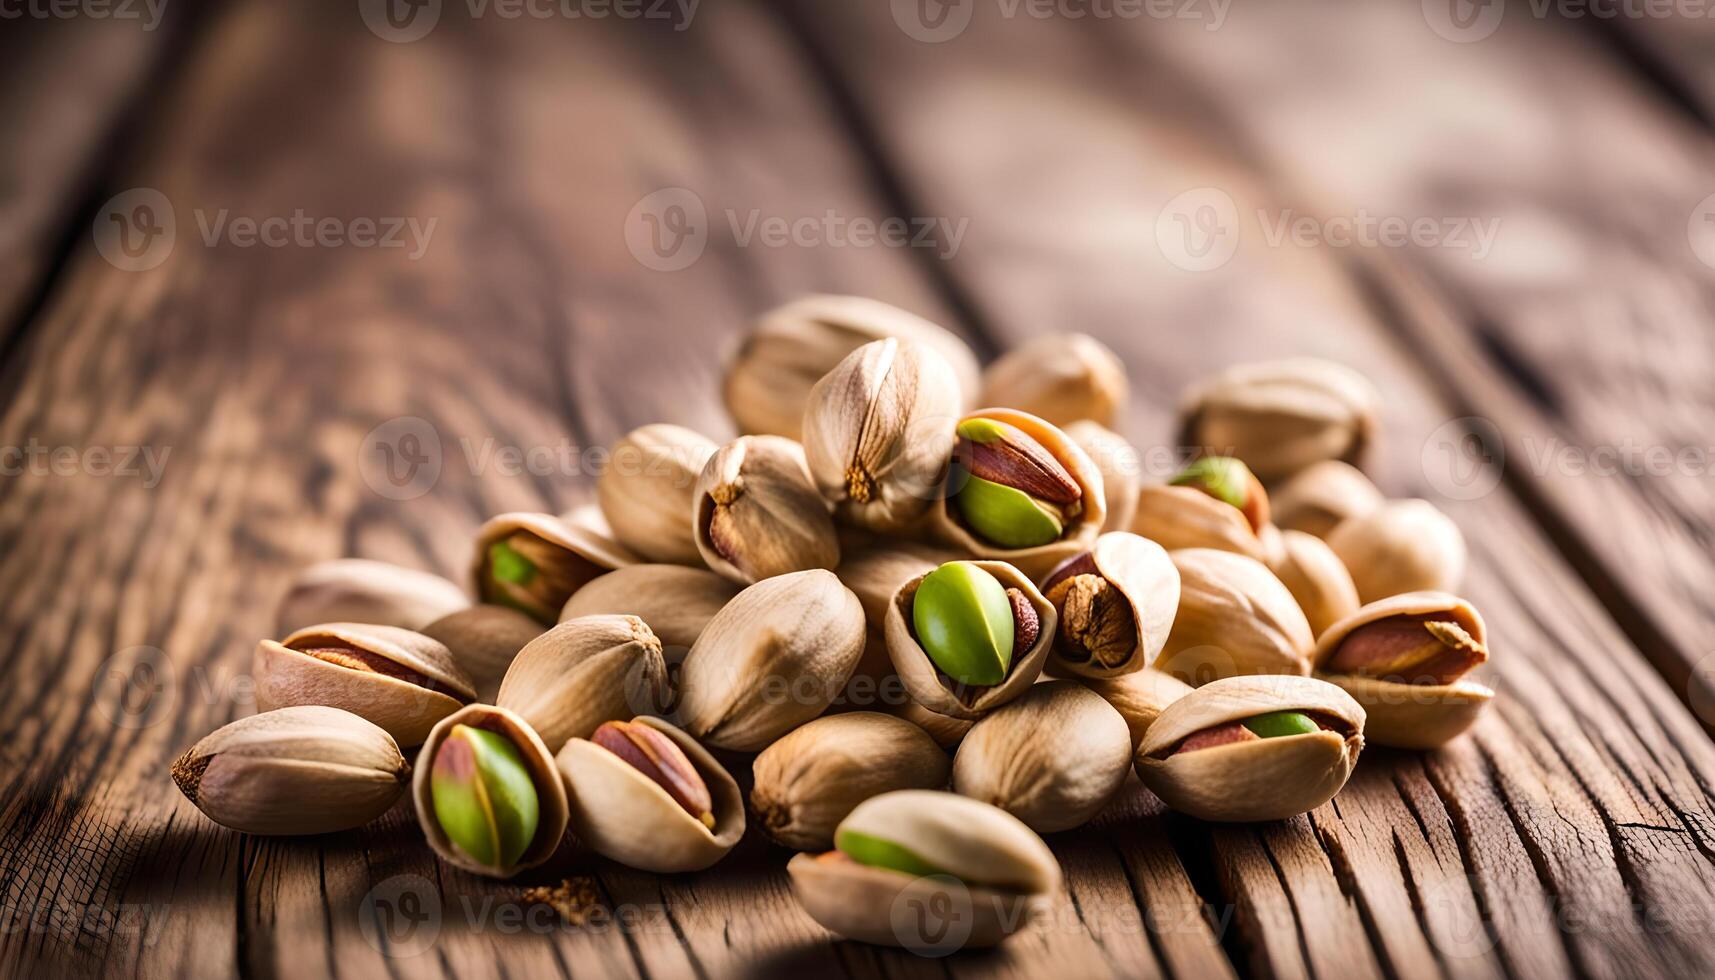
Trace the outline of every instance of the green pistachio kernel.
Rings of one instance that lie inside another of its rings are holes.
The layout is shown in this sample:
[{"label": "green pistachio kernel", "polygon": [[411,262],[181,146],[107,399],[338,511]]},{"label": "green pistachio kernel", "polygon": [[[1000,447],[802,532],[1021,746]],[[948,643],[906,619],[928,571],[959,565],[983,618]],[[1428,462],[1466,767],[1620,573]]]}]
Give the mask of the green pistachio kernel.
[{"label": "green pistachio kernel", "polygon": [[1015,627],[1012,605],[1001,582],[990,573],[968,561],[953,561],[942,565],[923,579],[913,599],[912,615],[918,641],[935,665],[955,681],[969,685],[996,685],[1006,678],[1014,651]]},{"label": "green pistachio kernel", "polygon": [[1260,715],[1243,721],[1245,727],[1261,738],[1270,738],[1304,734],[1314,734],[1322,729],[1305,713],[1294,711],[1281,711]]},{"label": "green pistachio kernel", "polygon": [[536,576],[537,570],[534,564],[505,541],[495,541],[489,548],[489,556],[492,577],[497,581],[520,585],[526,585]]},{"label": "green pistachio kernel", "polygon": [[1194,487],[1241,510],[1246,509],[1251,473],[1243,462],[1233,457],[1207,456],[1192,461],[1169,481],[1172,485]]},{"label": "green pistachio kernel", "polygon": [[837,830],[835,838],[835,848],[862,865],[893,870],[917,876],[940,875],[947,872],[903,846],[862,832],[848,830]]},{"label": "green pistachio kernel", "polygon": [[539,818],[539,797],[520,751],[512,741],[498,733],[465,725],[455,725],[437,750],[431,773],[431,796],[437,822],[452,843],[477,862],[501,869],[516,864],[536,834]]},{"label": "green pistachio kernel", "polygon": [[1015,549],[1042,546],[1057,540],[1065,528],[1058,514],[1023,491],[974,476],[967,476],[966,483],[954,499],[964,521],[984,539],[1002,547]]}]

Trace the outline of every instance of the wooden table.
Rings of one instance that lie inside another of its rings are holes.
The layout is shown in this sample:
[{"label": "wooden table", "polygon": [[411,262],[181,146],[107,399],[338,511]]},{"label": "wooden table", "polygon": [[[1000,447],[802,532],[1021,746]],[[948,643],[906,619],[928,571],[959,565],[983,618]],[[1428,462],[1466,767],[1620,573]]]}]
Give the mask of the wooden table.
[{"label": "wooden table", "polygon": [[[1715,364],[1711,32],[1698,22],[1538,18],[1526,3],[1456,23],[1415,2],[1119,6],[1144,16],[1067,17],[995,0],[931,4],[722,0],[673,17],[580,17],[606,7],[441,3],[433,29],[369,3],[173,2],[160,23],[85,16],[8,20],[0,38],[0,346],[0,543],[0,975],[262,976],[927,975],[1398,977],[1708,976],[1715,968],[1715,570]],[[756,312],[808,290],[876,295],[946,323],[988,356],[1042,330],[1087,330],[1123,354],[1134,382],[1128,435],[1159,461],[1182,386],[1232,362],[1304,352],[1358,365],[1388,394],[1375,478],[1391,495],[1432,497],[1459,521],[1474,551],[1467,591],[1492,623],[1499,702],[1470,736],[1429,755],[1370,750],[1344,793],[1310,815],[1274,825],[1214,827],[1167,812],[1136,784],[1092,826],[1052,838],[1068,878],[1046,921],[999,950],[938,960],[833,940],[798,909],[781,870],[789,854],[754,837],[708,873],[659,878],[573,854],[522,883],[592,873],[617,921],[564,927],[519,905],[520,884],[478,880],[434,860],[405,803],[363,831],[306,839],[254,839],[214,827],[171,787],[166,767],[197,736],[249,711],[248,660],[294,570],[335,555],[378,557],[459,577],[476,523],[503,509],[561,510],[592,497],[588,455],[634,425],[665,420],[731,436],[716,388],[723,357]],[[362,448],[408,431],[436,440],[439,477],[401,490],[359,460]],[[1340,229],[1382,231],[1428,220],[1415,241],[1344,245]],[[852,233],[900,218],[912,242],[862,244]]]}]

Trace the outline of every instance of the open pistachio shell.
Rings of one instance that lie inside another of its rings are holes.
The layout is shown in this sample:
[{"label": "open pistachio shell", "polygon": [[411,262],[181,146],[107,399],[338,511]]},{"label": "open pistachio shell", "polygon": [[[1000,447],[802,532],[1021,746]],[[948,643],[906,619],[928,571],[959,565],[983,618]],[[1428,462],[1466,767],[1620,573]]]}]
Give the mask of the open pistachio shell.
[{"label": "open pistachio shell", "polygon": [[909,695],[933,713],[974,721],[995,708],[1023,694],[1036,681],[1046,663],[1058,619],[1053,606],[1020,570],[1004,561],[974,561],[974,565],[997,578],[1005,589],[1017,589],[1037,614],[1039,622],[1038,636],[1027,650],[1013,649],[1010,668],[1003,682],[990,686],[959,685],[939,670],[917,639],[912,612],[916,592],[926,575],[916,577],[904,583],[894,595],[885,622],[885,635],[889,656]]},{"label": "open pistachio shell", "polygon": [[1266,563],[1292,594],[1305,614],[1313,636],[1320,636],[1329,626],[1357,611],[1359,604],[1357,589],[1344,565],[1328,545],[1320,539],[1303,532],[1288,530],[1280,532],[1280,549]]},{"label": "open pistachio shell", "polygon": [[[591,520],[540,513],[516,512],[497,515],[478,529],[472,572],[477,595],[483,600],[520,609],[547,625],[553,623],[566,600],[580,587],[604,572],[636,563],[636,558],[619,546]],[[510,543],[515,540],[527,543],[531,554],[523,557],[534,567],[520,566]],[[498,549],[508,549],[500,557],[498,578],[496,557]]]},{"label": "open pistachio shell", "polygon": [[548,745],[559,746],[571,737],[588,738],[602,722],[630,719],[641,712],[664,711],[670,696],[660,641],[640,617],[626,615],[596,615],[569,620],[550,629],[521,649],[502,681],[496,704],[521,716]]},{"label": "open pistachio shell", "polygon": [[479,604],[447,615],[423,628],[423,634],[446,644],[456,663],[472,678],[480,700],[492,702],[498,691],[501,680],[519,651],[546,629],[537,620],[515,609],[489,604]]},{"label": "open pistachio shell", "polygon": [[1073,559],[1048,575],[1043,590],[1060,615],[1049,670],[1090,677],[1110,677],[1139,670],[1153,663],[1167,641],[1180,601],[1180,575],[1166,551],[1155,542],[1127,532],[1109,532],[1098,538],[1088,555]]},{"label": "open pistachio shell", "polygon": [[605,614],[632,614],[644,620],[666,648],[689,648],[715,614],[738,594],[741,587],[728,579],[706,569],[667,564],[644,564],[616,570],[598,577],[574,594],[561,611],[560,622],[583,616]]},{"label": "open pistachio shell", "polygon": [[1120,714],[1096,693],[1073,681],[1049,681],[1033,685],[1023,696],[1000,707],[979,720],[960,744],[953,766],[953,787],[956,793],[1001,807],[1040,833],[1063,831],[1082,825],[1095,816],[1119,790],[1131,765],[1132,751],[1129,729]]},{"label": "open pistachio shell", "polygon": [[1417,499],[1391,501],[1364,515],[1346,520],[1329,535],[1327,543],[1345,564],[1354,581],[1361,601],[1367,604],[1394,595],[1417,591],[1456,591],[1463,578],[1467,557],[1466,544],[1456,524],[1429,501]]},{"label": "open pistachio shell", "polygon": [[1383,504],[1384,498],[1368,477],[1355,467],[1339,460],[1325,460],[1307,467],[1279,485],[1271,494],[1271,507],[1274,523],[1283,529],[1299,530],[1324,539],[1344,520],[1369,513]]},{"label": "open pistachio shell", "polygon": [[1122,436],[1098,423],[1087,419],[1080,419],[1065,425],[1062,431],[1082,448],[1103,476],[1104,497],[1107,514],[1103,524],[1103,532],[1131,530],[1142,480],[1142,462],[1138,450]]},{"label": "open pistachio shell", "polygon": [[712,829],[695,818],[659,784],[613,752],[585,738],[571,738],[554,758],[567,790],[572,828],[579,838],[599,854],[634,868],[659,873],[693,872],[711,866],[732,849],[744,833],[746,822],[743,799],[736,782],[713,756],[685,732],[657,717],[638,717],[635,722],[657,730],[678,746],[708,789],[714,823]]},{"label": "open pistachio shell", "polygon": [[1439,747],[1469,729],[1494,697],[1493,690],[1464,676],[1448,684],[1407,684],[1370,677],[1324,672],[1320,669],[1354,631],[1366,625],[1396,616],[1443,614],[1458,624],[1480,644],[1487,644],[1486,624],[1475,608],[1465,600],[1444,592],[1415,592],[1393,596],[1365,606],[1330,627],[1319,639],[1313,657],[1318,677],[1344,689],[1367,711],[1366,737],[1377,744],[1406,749],[1430,749]]},{"label": "open pistachio shell", "polygon": [[[497,878],[508,878],[519,871],[545,862],[558,848],[568,823],[568,808],[566,792],[553,757],[535,730],[521,717],[505,708],[481,704],[469,705],[437,724],[419,751],[411,790],[418,821],[432,849],[445,861],[467,871]],[[442,743],[456,724],[491,731],[511,741],[518,750],[537,793],[538,815],[536,832],[517,861],[508,865],[485,864],[471,857],[450,841],[436,820],[431,781],[434,761]]]},{"label": "open pistachio shell", "polygon": [[695,485],[705,463],[718,447],[712,440],[692,430],[672,424],[649,424],[630,431],[612,446],[609,463],[596,482],[599,505],[617,541],[646,561],[696,566],[703,565],[689,519],[694,500]]},{"label": "open pistachio shell", "polygon": [[972,413],[959,420],[989,419],[1016,427],[1035,440],[1065,468],[1081,491],[1081,512],[1068,523],[1060,538],[1047,544],[1025,548],[1004,548],[978,537],[956,514],[957,507],[947,497],[937,501],[929,516],[932,529],[949,546],[975,556],[1007,562],[1033,578],[1045,575],[1062,561],[1088,550],[1101,531],[1106,519],[1105,487],[1101,472],[1079,445],[1058,428],[1029,413],[1003,408],[988,408]]},{"label": "open pistachio shell", "polygon": [[437,722],[477,697],[475,686],[444,644],[419,633],[394,627],[347,623],[331,623],[299,629],[281,641],[261,640],[253,659],[254,694],[260,711],[298,705],[324,705],[347,710],[382,727],[403,747],[420,744]]},{"label": "open pistachio shell", "polygon": [[416,630],[442,616],[470,605],[470,599],[456,584],[431,573],[374,560],[348,558],[320,562],[300,570],[277,610],[277,631],[281,636],[311,625],[330,622],[357,622],[378,624]]},{"label": "open pistachio shell", "polygon": [[1166,707],[1194,690],[1190,685],[1157,669],[1145,669],[1109,678],[1080,678],[1081,682],[1099,695],[1118,711],[1128,726],[1133,750],[1139,745],[1148,728]]},{"label": "open pistachio shell", "polygon": [[1309,674],[1309,655],[1314,643],[1306,617],[1285,585],[1262,562],[1234,553],[1212,549],[1187,549],[1169,553],[1181,576],[1180,604],[1169,637],[1155,666],[1196,687],[1218,678],[1256,674]]},{"label": "open pistachio shell", "polygon": [[1129,529],[1134,533],[1153,540],[1170,551],[1192,548],[1211,548],[1235,553],[1259,560],[1264,556],[1264,545],[1240,509],[1192,486],[1146,485],[1139,491],[1134,516]]},{"label": "open pistachio shell", "polygon": [[1061,882],[1060,865],[1039,837],[1016,818],[995,807],[948,793],[923,790],[904,790],[879,795],[859,805],[842,823],[836,836],[848,830],[904,849],[941,873],[926,876],[859,863],[839,851],[823,855],[800,854],[787,864],[795,895],[813,919],[836,934],[866,942],[924,950],[939,950],[936,935],[926,934],[923,924],[908,916],[913,909],[938,909],[971,926],[960,945],[973,948],[991,946],[1029,925],[1045,908]]},{"label": "open pistachio shell", "polygon": [[705,466],[694,490],[693,532],[703,559],[711,569],[735,581],[747,584],[795,571],[836,568],[840,559],[838,536],[828,505],[813,484],[803,448],[788,438],[767,435],[742,437],[717,449]]},{"label": "open pistachio shell", "polygon": [[[1204,820],[1232,822],[1279,820],[1310,811],[1331,799],[1345,785],[1365,741],[1365,710],[1340,688],[1315,678],[1279,675],[1224,678],[1205,685],[1165,708],[1148,730],[1136,753],[1135,768],[1142,782],[1171,808]],[[1251,740],[1174,753],[1188,737],[1214,728],[1280,711],[1304,712],[1330,722],[1337,729]]]}]

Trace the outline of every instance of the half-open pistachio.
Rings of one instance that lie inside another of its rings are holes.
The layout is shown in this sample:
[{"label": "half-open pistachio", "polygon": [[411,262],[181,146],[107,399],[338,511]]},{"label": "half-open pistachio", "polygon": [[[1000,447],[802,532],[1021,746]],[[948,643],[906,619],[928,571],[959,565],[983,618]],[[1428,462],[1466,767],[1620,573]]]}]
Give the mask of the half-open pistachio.
[{"label": "half-open pistachio", "polygon": [[1315,642],[1304,614],[1286,586],[1259,561],[1234,553],[1212,549],[1186,549],[1169,553],[1181,577],[1180,601],[1171,632],[1155,666],[1196,687],[1219,678],[1255,674],[1309,674],[1309,654]]},{"label": "half-open pistachio", "polygon": [[712,617],[738,594],[741,586],[709,570],[666,564],[648,564],[619,569],[597,578],[573,595],[560,613],[561,622],[584,616],[606,614],[632,614],[642,619],[661,640],[665,651],[670,648],[689,649]]},{"label": "half-open pistachio", "polygon": [[1345,521],[1328,536],[1327,543],[1344,563],[1354,580],[1361,602],[1371,603],[1390,596],[1417,591],[1454,591],[1460,586],[1465,570],[1468,549],[1456,524],[1430,502],[1421,499],[1393,500],[1367,513]]},{"label": "half-open pistachio", "polygon": [[477,534],[477,553],[472,567],[477,593],[483,601],[513,607],[546,624],[552,624],[568,598],[590,580],[610,570],[635,563],[634,557],[585,524],[547,514],[518,512],[499,515],[485,523]]},{"label": "half-open pistachio", "polygon": [[1281,480],[1322,459],[1358,460],[1373,439],[1381,396],[1366,377],[1342,365],[1314,358],[1292,359],[1234,366],[1189,393],[1181,408],[1181,445],[1234,456],[1243,460],[1266,482]]},{"label": "half-open pistachio", "polygon": [[382,727],[404,747],[420,744],[437,722],[477,697],[474,683],[455,662],[447,646],[424,635],[395,627],[335,622],[301,629],[280,641],[262,640],[252,660],[257,707],[264,711],[295,705],[324,705],[348,710]]},{"label": "half-open pistachio", "polygon": [[361,622],[416,630],[439,617],[468,606],[471,600],[456,584],[431,573],[379,561],[347,558],[320,562],[300,570],[277,610],[277,631],[282,636],[308,626],[330,622]]},{"label": "half-open pistachio", "polygon": [[1467,730],[1495,695],[1491,689],[1465,676],[1488,659],[1486,626],[1471,603],[1446,593],[1416,592],[1389,597],[1366,606],[1330,627],[1320,638],[1313,658],[1317,676],[1342,687],[1370,713],[1366,733],[1372,742],[1399,748],[1426,749],[1438,747]]},{"label": "half-open pistachio", "polygon": [[1060,427],[1079,420],[1089,420],[1110,427],[1129,399],[1129,387],[1124,366],[1116,354],[1100,341],[1081,333],[1041,334],[1002,355],[985,369],[979,404],[1024,410]]},{"label": "half-open pistachio", "polygon": [[896,593],[886,616],[885,635],[890,658],[909,695],[934,713],[973,720],[1020,695],[1040,676],[1059,620],[1052,606],[1019,570],[1001,561],[958,561],[908,581]]},{"label": "half-open pistachio", "polygon": [[489,604],[479,604],[447,615],[422,628],[423,634],[446,645],[456,662],[473,680],[479,700],[492,702],[498,691],[501,680],[519,651],[545,630],[542,624],[533,618],[513,608]]},{"label": "half-open pistachio", "polygon": [[612,447],[609,462],[597,481],[597,495],[601,509],[619,542],[646,561],[699,566],[703,564],[689,518],[695,499],[695,485],[706,462],[718,447],[712,440],[692,430],[672,424],[650,424],[630,431]]},{"label": "half-open pistachio", "polygon": [[1313,636],[1320,636],[1330,625],[1354,613],[1360,607],[1357,589],[1344,565],[1328,545],[1320,539],[1304,532],[1288,530],[1280,533],[1280,550],[1267,561],[1270,568],[1292,594],[1305,614]]},{"label": "half-open pistachio", "polygon": [[386,812],[403,794],[411,772],[394,739],[381,728],[350,712],[324,706],[304,705],[268,711],[234,721],[198,741],[172,764],[172,777],[183,794],[214,822],[241,832],[262,835],[310,835],[358,828]]},{"label": "half-open pistachio", "polygon": [[1310,677],[1282,676],[1229,677],[1209,683],[1168,706],[1150,727],[1137,751],[1135,768],[1142,782],[1172,808],[1203,820],[1234,822],[1278,820],[1304,813],[1330,800],[1345,784],[1364,744],[1365,710],[1336,686]]},{"label": "half-open pistachio", "polygon": [[1133,753],[1128,727],[1119,713],[1096,693],[1073,681],[1048,681],[1033,685],[1024,695],[981,718],[961,743],[953,765],[953,788],[959,794],[993,804],[1011,813],[1037,832],[1056,832],[1080,826],[1096,815],[1123,785]]},{"label": "half-open pistachio", "polygon": [[565,781],[571,805],[571,824],[579,839],[604,856],[634,868],[661,873],[696,871],[712,865],[728,852],[744,834],[745,818],[742,796],[734,779],[694,738],[658,717],[641,717],[602,725],[589,739],[571,738],[556,756],[556,765]]},{"label": "half-open pistachio", "polygon": [[835,832],[836,851],[820,855],[800,854],[787,864],[795,894],[811,918],[837,934],[861,941],[927,951],[946,951],[936,944],[942,937],[900,922],[896,909],[935,908],[969,916],[970,931],[961,945],[974,948],[994,945],[1029,925],[1042,912],[1062,881],[1059,864],[1042,840],[1021,821],[997,807],[948,793],[923,790],[901,790],[874,797],[857,806]]},{"label": "half-open pistachio", "polygon": [[1383,504],[1384,498],[1371,481],[1357,468],[1338,460],[1325,460],[1307,467],[1280,484],[1271,496],[1273,519],[1280,528],[1302,531],[1325,539],[1342,521],[1369,513]]},{"label": "half-open pistachio", "polygon": [[1127,532],[1110,532],[1099,537],[1091,551],[1061,565],[1042,583],[1045,596],[1055,607],[1059,616],[1050,669],[1085,676],[1111,676],[1137,670],[1153,662],[1165,644],[1179,604],[1180,576],[1167,552],[1154,542]]},{"label": "half-open pistachio", "polygon": [[501,683],[496,704],[518,714],[548,745],[560,745],[572,737],[588,738],[602,722],[632,718],[642,711],[664,711],[670,699],[667,670],[659,640],[643,620],[631,615],[593,615],[562,622],[529,643],[520,651]]},{"label": "half-open pistachio", "polygon": [[720,448],[709,460],[697,481],[694,532],[701,555],[712,569],[738,582],[749,583],[790,572],[816,568],[831,569],[839,563],[838,537],[826,503],[813,485],[801,445],[777,436],[745,436]]}]

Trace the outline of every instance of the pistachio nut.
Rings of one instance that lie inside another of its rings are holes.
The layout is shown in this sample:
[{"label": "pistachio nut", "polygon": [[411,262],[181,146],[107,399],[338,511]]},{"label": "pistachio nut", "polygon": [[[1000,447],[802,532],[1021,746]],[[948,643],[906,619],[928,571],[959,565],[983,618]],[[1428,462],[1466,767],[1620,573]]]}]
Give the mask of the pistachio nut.
[{"label": "pistachio nut", "polygon": [[1129,401],[1129,385],[1123,363],[1114,352],[1095,338],[1079,333],[1039,335],[1001,356],[985,369],[979,404],[1026,411],[1060,427],[1079,420],[1089,420],[1104,426],[1112,426]]},{"label": "pistachio nut", "polygon": [[1365,741],[1365,710],[1340,688],[1315,678],[1283,675],[1222,678],[1201,687],[1165,708],[1148,730],[1136,756],[1135,768],[1142,782],[1171,808],[1203,820],[1231,822],[1282,820],[1309,811],[1327,802],[1345,785]]},{"label": "pistachio nut", "polygon": [[821,714],[844,688],[864,651],[865,623],[861,603],[830,571],[815,569],[771,577],[745,589],[710,620],[682,664],[678,710],[679,723],[696,738],[717,748],[756,752],[795,727]]},{"label": "pistachio nut", "polygon": [[1106,678],[1078,678],[1083,684],[1099,695],[1118,711],[1127,724],[1133,749],[1140,743],[1145,732],[1165,707],[1194,690],[1186,683],[1157,669],[1147,668],[1130,673]]},{"label": "pistachio nut", "polygon": [[1371,513],[1385,502],[1382,494],[1362,471],[1347,463],[1337,460],[1325,460],[1305,468],[1280,484],[1271,496],[1273,522],[1281,528],[1302,531],[1324,539],[1344,520]]},{"label": "pistachio nut", "polygon": [[1388,597],[1363,607],[1329,628],[1320,638],[1313,658],[1317,676],[1344,689],[1368,711],[1366,737],[1378,744],[1407,749],[1432,749],[1446,743],[1471,727],[1495,694],[1491,689],[1465,676],[1489,658],[1484,620],[1469,602],[1442,592],[1416,592]]},{"label": "pistachio nut", "polygon": [[1333,550],[1322,540],[1304,532],[1290,530],[1281,532],[1279,553],[1268,562],[1270,568],[1293,595],[1306,617],[1313,636],[1319,636],[1332,624],[1354,613],[1360,605],[1357,590],[1350,574]]},{"label": "pistachio nut", "polygon": [[591,615],[558,624],[527,644],[518,654],[501,683],[496,704],[517,714],[549,745],[559,746],[572,737],[588,738],[602,722],[632,718],[641,711],[663,711],[670,698],[667,670],[659,640],[643,620],[631,615]]},{"label": "pistachio nut", "polygon": [[689,872],[705,869],[727,854],[743,835],[746,824],[742,794],[733,778],[709,752],[683,731],[657,717],[640,717],[628,722],[610,722],[598,728],[591,738],[570,738],[554,760],[569,792],[572,830],[597,853],[628,866],[657,873]]},{"label": "pistachio nut", "polygon": [[774,436],[745,436],[718,449],[705,466],[695,488],[694,532],[701,555],[712,570],[742,583],[751,583],[777,575],[814,568],[831,569],[840,562],[838,538],[828,506],[811,481],[802,447],[790,440]]},{"label": "pistachio nut", "polygon": [[424,627],[421,633],[446,645],[454,660],[473,681],[479,701],[493,702],[501,681],[519,650],[544,631],[543,625],[533,618],[510,607],[487,604],[479,604],[447,615]]},{"label": "pistachio nut", "polygon": [[394,627],[344,623],[305,627],[280,641],[262,640],[253,657],[253,683],[257,707],[263,711],[298,705],[324,705],[348,710],[384,728],[402,747],[420,744],[437,722],[477,698],[475,686],[444,644],[419,633]]},{"label": "pistachio nut", "polygon": [[838,517],[858,526],[886,532],[902,531],[920,521],[936,498],[954,447],[954,425],[963,408],[957,380],[944,360],[932,348],[907,340],[889,338],[866,344],[851,353],[812,388],[803,420],[803,444],[811,474],[822,495],[833,503]]},{"label": "pistachio nut", "polygon": [[1239,457],[1265,482],[1279,481],[1323,459],[1358,462],[1375,434],[1380,395],[1367,377],[1343,365],[1315,358],[1291,359],[1234,366],[1189,393],[1181,407],[1181,446]]},{"label": "pistachio nut", "polygon": [[698,476],[717,446],[711,439],[685,427],[668,424],[649,424],[631,431],[612,446],[609,462],[596,483],[600,508],[619,543],[646,561],[696,566],[704,564],[690,522]]},{"label": "pistachio nut", "polygon": [[1180,601],[1171,632],[1155,666],[1196,687],[1220,678],[1256,674],[1309,674],[1309,655],[1314,642],[1306,616],[1284,584],[1264,564],[1245,556],[1214,549],[1185,549],[1169,553],[1181,577]]},{"label": "pistachio nut", "polygon": [[862,801],[898,789],[943,789],[951,773],[948,756],[922,728],[901,718],[874,712],[852,712],[818,718],[796,729],[768,747],[754,760],[751,805],[768,836],[778,843],[803,851],[831,847],[836,826]]},{"label": "pistachio nut", "polygon": [[968,554],[1007,561],[1033,577],[1043,575],[1064,560],[1088,549],[1106,520],[1105,488],[1099,471],[1080,447],[1055,426],[1026,413],[996,408],[968,415],[958,424],[958,437],[945,495],[931,516],[935,531],[952,547]]},{"label": "pistachio nut", "polygon": [[1390,596],[1417,591],[1456,591],[1463,579],[1467,558],[1466,544],[1456,524],[1430,502],[1419,499],[1389,501],[1370,513],[1344,521],[1326,541],[1350,572],[1362,602],[1368,604]]},{"label": "pistachio nut", "polygon": [[884,628],[888,652],[907,693],[929,711],[971,721],[1022,694],[1038,678],[1045,663],[1059,619],[1053,607],[1018,569],[998,560],[948,563],[901,586],[890,604]]},{"label": "pistachio nut", "polygon": [[934,712],[908,696],[897,702],[886,705],[887,713],[911,723],[922,729],[945,751],[956,747],[974,725],[973,719],[955,717]]},{"label": "pistachio nut", "polygon": [[1141,487],[1142,463],[1137,449],[1121,436],[1093,421],[1083,419],[1070,422],[1062,429],[1086,454],[1102,475],[1105,505],[1107,514],[1102,527],[1103,532],[1129,530],[1132,524]]},{"label": "pistachio nut", "polygon": [[951,909],[968,918],[970,928],[963,947],[990,947],[1032,923],[1061,885],[1060,865],[1040,837],[1014,816],[990,805],[949,793],[927,790],[899,790],[871,798],[858,805],[839,826],[834,837],[837,850],[820,855],[800,854],[787,867],[797,899],[814,920],[839,935],[865,942],[935,951],[934,938],[898,924],[896,909]]},{"label": "pistachio nut", "polygon": [[1138,670],[1153,662],[1166,642],[1179,605],[1179,573],[1165,550],[1157,543],[1127,532],[1110,532],[1099,537],[1091,551],[1065,562],[1044,580],[1043,594],[1055,607],[1059,619],[1049,669],[1084,676],[1111,676]]},{"label": "pistachio nut", "polygon": [[215,823],[246,833],[262,835],[308,835],[355,829],[384,814],[403,794],[411,772],[394,739],[383,729],[348,711],[317,705],[303,705],[268,711],[234,721],[200,740],[173,763],[170,774],[183,794]]},{"label": "pistachio nut", "polygon": [[561,621],[598,614],[632,614],[646,622],[666,648],[689,649],[712,617],[739,593],[740,587],[726,578],[706,569],[664,564],[644,564],[616,570],[593,580],[572,596],[561,612]]},{"label": "pistachio nut", "polygon": [[1231,457],[1202,457],[1191,462],[1165,485],[1144,486],[1139,493],[1131,531],[1157,542],[1170,551],[1186,548],[1216,548],[1262,560],[1268,552],[1264,537],[1270,530],[1268,497],[1261,484],[1243,463]]},{"label": "pistachio nut", "polygon": [[975,395],[979,371],[975,356],[961,339],[926,319],[877,300],[848,296],[810,295],[788,303],[764,315],[729,364],[723,388],[724,402],[742,433],[780,435],[797,440],[811,388],[851,352],[868,343],[891,337],[915,341],[935,350],[950,367],[964,396]]},{"label": "pistachio nut", "polygon": [[1132,743],[1126,720],[1100,696],[1075,681],[1061,680],[1034,684],[1026,693],[980,719],[960,744],[953,765],[953,787],[956,793],[992,804],[1016,816],[1034,830],[1044,833],[1068,830],[1088,822],[1112,799],[1123,783],[1132,763]]},{"label": "pistachio nut", "polygon": [[327,622],[363,622],[415,630],[444,615],[471,605],[469,597],[455,584],[434,574],[379,561],[347,558],[320,562],[300,570],[277,610],[277,630],[283,636],[304,627]]},{"label": "pistachio nut", "polygon": [[959,558],[959,554],[944,549],[905,540],[887,540],[844,555],[835,572],[843,584],[857,595],[871,629],[879,631],[883,628],[887,611],[894,595],[904,583],[928,573],[942,564]]},{"label": "pistachio nut", "polygon": [[437,724],[419,751],[411,791],[419,824],[430,846],[442,859],[464,870],[502,879],[547,861],[558,848],[569,820],[566,791],[542,737],[522,718],[502,707],[478,704],[465,707]]},{"label": "pistachio nut", "polygon": [[606,539],[600,530],[587,523],[546,514],[517,512],[499,515],[486,522],[477,533],[473,574],[477,594],[482,601],[516,608],[545,624],[552,624],[568,598],[590,580],[610,570],[635,563],[636,558]]},{"label": "pistachio nut", "polygon": [[1270,510],[1267,492],[1248,466],[1235,457],[1207,455],[1192,460],[1168,481],[1170,485],[1189,487],[1238,509],[1254,533],[1270,523]]}]

